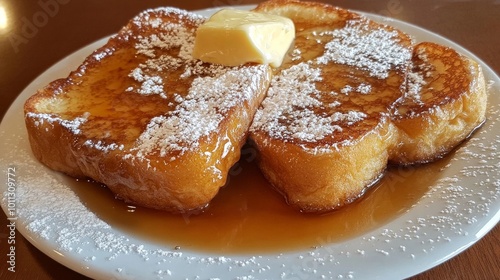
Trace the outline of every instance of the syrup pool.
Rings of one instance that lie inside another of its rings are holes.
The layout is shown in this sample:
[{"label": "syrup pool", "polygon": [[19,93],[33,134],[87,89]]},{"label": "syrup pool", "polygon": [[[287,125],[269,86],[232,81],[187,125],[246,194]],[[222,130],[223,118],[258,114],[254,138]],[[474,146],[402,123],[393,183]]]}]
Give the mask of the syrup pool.
[{"label": "syrup pool", "polygon": [[448,162],[450,157],[425,165],[406,167],[389,167],[384,177],[375,185],[366,192],[364,196],[353,203],[338,210],[323,214],[309,214],[301,213],[286,204],[284,198],[269,185],[258,169],[251,148],[246,147],[243,151],[242,159],[231,170],[228,184],[221,189],[208,208],[197,214],[175,214],[133,206],[115,198],[107,188],[95,183],[76,181],[68,177],[67,183],[80,198],[86,207],[111,226],[128,233],[153,242],[171,249],[190,250],[219,254],[281,253],[291,251],[308,249],[353,238],[380,227],[409,210],[430,188]]}]

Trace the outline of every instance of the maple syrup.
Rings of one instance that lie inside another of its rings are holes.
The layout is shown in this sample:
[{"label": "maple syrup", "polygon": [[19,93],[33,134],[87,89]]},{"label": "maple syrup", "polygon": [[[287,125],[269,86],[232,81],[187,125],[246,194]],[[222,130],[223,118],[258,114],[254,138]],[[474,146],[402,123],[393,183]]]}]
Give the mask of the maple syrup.
[{"label": "maple syrup", "polygon": [[115,198],[107,188],[95,183],[78,181],[68,178],[68,183],[88,209],[110,225],[122,231],[173,249],[203,251],[217,254],[246,253],[280,253],[288,251],[308,249],[352,238],[382,226],[410,209],[428,190],[448,161],[448,157],[426,165],[406,167],[390,167],[383,178],[362,197],[353,203],[338,210],[322,214],[304,214],[287,205],[282,196],[273,189],[259,171],[251,149],[245,146],[242,158],[232,169],[226,186],[222,188],[208,207],[199,213],[176,214],[133,206]]}]

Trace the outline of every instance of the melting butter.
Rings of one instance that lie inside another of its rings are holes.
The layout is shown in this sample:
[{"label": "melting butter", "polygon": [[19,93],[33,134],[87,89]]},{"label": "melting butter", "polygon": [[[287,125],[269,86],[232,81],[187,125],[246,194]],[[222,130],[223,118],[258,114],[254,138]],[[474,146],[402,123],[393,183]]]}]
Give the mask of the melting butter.
[{"label": "melting butter", "polygon": [[255,63],[268,64],[274,67],[279,67],[295,36],[295,30],[293,22],[289,19],[281,16],[231,9],[222,9],[216,13],[197,29],[193,53],[193,57],[209,63],[219,64],[227,66],[236,66],[247,63]]}]

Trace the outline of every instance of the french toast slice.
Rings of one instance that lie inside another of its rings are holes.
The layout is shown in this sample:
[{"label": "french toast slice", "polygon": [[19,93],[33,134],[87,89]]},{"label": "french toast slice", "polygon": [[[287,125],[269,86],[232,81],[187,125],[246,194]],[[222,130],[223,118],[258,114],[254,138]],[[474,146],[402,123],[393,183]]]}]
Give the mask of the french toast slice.
[{"label": "french toast slice", "polygon": [[319,3],[283,0],[266,2],[257,6],[256,11],[281,15],[292,19],[296,27],[295,45],[289,56],[274,77],[268,90],[268,94],[257,112],[251,127],[251,139],[259,153],[259,165],[264,175],[279,192],[283,193],[289,204],[307,212],[327,211],[341,206],[361,196],[367,187],[377,181],[386,167],[390,151],[396,143],[397,131],[391,121],[388,112],[393,103],[401,96],[410,62],[413,43],[408,35],[389,26],[376,23],[358,14],[339,8]]},{"label": "french toast slice", "polygon": [[205,64],[193,59],[191,55],[196,28],[206,20],[202,17],[176,8],[159,8],[145,11],[134,18],[103,46],[87,57],[81,66],[66,78],[54,81],[27,100],[25,104],[25,121],[32,150],[37,159],[50,168],[78,178],[90,178],[104,184],[120,198],[137,205],[176,212],[181,212],[204,208],[225,183],[229,169],[239,159],[241,146],[245,143],[251,121],[258,106],[265,95],[271,76],[270,67],[263,65],[246,65],[238,67],[227,67]]},{"label": "french toast slice", "polygon": [[437,159],[448,153],[463,141],[485,121],[487,98],[485,81],[481,68],[477,62],[463,55],[448,47],[429,42],[423,42],[416,45],[413,52],[412,67],[408,74],[406,90],[404,95],[395,103],[391,111],[392,120],[398,129],[399,135],[398,143],[390,157],[390,162],[403,165],[429,162]]},{"label": "french toast slice", "polygon": [[[448,48],[428,43],[415,46],[409,36],[391,27],[371,21],[355,13],[323,4],[290,0],[274,0],[258,5],[256,11],[286,16],[293,20],[297,29],[295,45],[284,65],[273,78],[266,98],[257,112],[250,130],[250,138],[259,153],[259,166],[264,175],[276,189],[284,195],[288,203],[304,212],[322,212],[336,209],[357,199],[383,175],[389,161],[399,164],[410,164],[431,161],[452,149],[484,120],[486,98],[482,72],[476,64]],[[422,74],[427,75],[418,89],[415,78]],[[421,59],[426,56],[429,60],[424,72]],[[417,103],[413,98],[421,96]]]}]

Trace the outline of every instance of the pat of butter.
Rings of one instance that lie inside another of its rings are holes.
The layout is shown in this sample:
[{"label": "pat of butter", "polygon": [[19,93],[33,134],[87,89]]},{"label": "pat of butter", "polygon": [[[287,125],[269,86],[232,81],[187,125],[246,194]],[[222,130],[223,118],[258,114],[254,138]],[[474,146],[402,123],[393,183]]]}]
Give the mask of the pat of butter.
[{"label": "pat of butter", "polygon": [[219,64],[227,66],[235,66],[251,62],[255,63],[268,64],[274,67],[279,67],[295,36],[295,30],[293,22],[289,19],[281,16],[231,9],[222,9],[216,13],[197,29],[193,52],[193,57],[209,63]]}]

